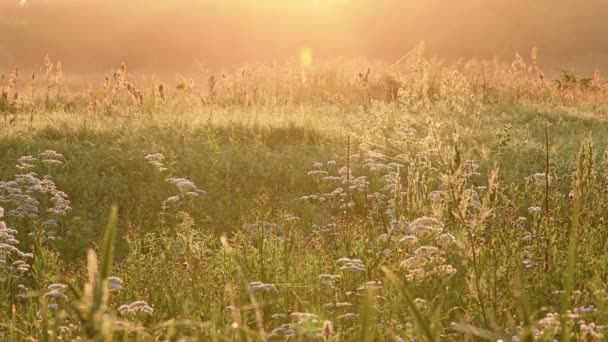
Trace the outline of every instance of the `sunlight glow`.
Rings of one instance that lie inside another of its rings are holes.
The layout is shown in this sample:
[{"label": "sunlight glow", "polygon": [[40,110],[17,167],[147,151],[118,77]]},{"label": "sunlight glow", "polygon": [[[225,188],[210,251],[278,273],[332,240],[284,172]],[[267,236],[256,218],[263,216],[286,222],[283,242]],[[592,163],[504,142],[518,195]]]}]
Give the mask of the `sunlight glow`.
[{"label": "sunlight glow", "polygon": [[313,59],[313,54],[312,49],[306,47],[301,49],[300,54],[300,64],[303,66],[308,66],[312,65]]}]

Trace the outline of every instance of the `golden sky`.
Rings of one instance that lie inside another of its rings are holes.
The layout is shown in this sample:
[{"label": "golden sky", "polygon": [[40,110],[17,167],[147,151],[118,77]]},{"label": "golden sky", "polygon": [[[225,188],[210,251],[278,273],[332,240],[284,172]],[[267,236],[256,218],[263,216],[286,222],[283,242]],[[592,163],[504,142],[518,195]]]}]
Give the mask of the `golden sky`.
[{"label": "golden sky", "polygon": [[608,1],[602,0],[309,0],[30,0],[22,7],[17,0],[0,0],[0,65],[40,63],[46,53],[76,69],[94,69],[126,61],[135,68],[183,69],[198,61],[210,66],[222,66],[249,61],[266,61],[279,60],[298,55],[302,48],[308,48],[315,58],[334,56],[361,56],[392,61],[423,39],[431,53],[448,58],[471,57],[487,58],[497,55],[509,59],[517,50],[526,55],[531,46],[539,46],[539,60],[564,65],[602,66],[608,62],[608,40],[604,37],[608,29]]}]

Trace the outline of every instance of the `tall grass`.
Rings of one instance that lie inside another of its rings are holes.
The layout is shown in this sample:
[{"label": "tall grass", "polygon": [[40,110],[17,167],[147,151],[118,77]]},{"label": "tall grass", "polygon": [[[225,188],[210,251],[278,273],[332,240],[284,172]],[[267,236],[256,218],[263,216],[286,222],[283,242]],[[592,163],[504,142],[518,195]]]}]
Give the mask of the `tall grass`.
[{"label": "tall grass", "polygon": [[46,83],[36,74],[27,83],[17,68],[0,85],[0,109],[4,122],[0,129],[0,203],[6,210],[0,230],[0,337],[10,340],[319,340],[601,340],[606,322],[606,229],[608,169],[605,110],[606,88],[597,72],[591,80],[562,73],[554,83],[543,71],[539,52],[534,48],[529,59],[517,55],[514,62],[475,61],[450,66],[426,58],[420,46],[393,65],[337,61],[303,67],[296,65],[251,65],[223,74],[196,75],[202,82],[179,76],[174,81],[140,78],[123,65],[87,89],[74,89],[59,63],[46,59]]}]

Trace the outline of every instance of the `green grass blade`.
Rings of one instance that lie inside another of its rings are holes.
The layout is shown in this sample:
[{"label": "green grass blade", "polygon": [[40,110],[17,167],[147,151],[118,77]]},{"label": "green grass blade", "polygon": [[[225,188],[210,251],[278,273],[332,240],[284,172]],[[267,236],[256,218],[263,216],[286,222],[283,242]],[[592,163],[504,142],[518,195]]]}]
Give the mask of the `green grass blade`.
[{"label": "green grass blade", "polygon": [[101,263],[100,268],[100,272],[99,276],[102,281],[106,279],[110,276],[114,247],[115,239],[117,231],[118,209],[117,205],[113,205],[110,214],[103,241],[102,250]]},{"label": "green grass blade", "polygon": [[431,326],[427,320],[423,316],[418,309],[413,300],[409,292],[406,287],[402,284],[394,273],[389,269],[383,266],[382,269],[388,279],[398,288],[402,295],[405,299],[409,310],[414,317],[416,324],[422,332],[428,341],[439,341],[438,337],[433,331]]}]

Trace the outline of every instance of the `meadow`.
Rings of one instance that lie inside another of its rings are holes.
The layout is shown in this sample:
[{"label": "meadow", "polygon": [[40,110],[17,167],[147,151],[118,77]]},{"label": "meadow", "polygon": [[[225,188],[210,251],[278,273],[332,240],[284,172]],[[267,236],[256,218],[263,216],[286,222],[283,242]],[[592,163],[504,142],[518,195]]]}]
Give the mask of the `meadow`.
[{"label": "meadow", "polygon": [[0,339],[8,341],[65,341],[69,340],[166,341],[479,341],[600,341],[608,321],[608,225],[608,87],[598,71],[581,76],[565,71],[543,70],[536,48],[511,60],[473,60],[450,64],[426,56],[421,45],[393,64],[360,60],[292,61],[281,64],[250,64],[223,72],[162,79],[130,71],[128,65],[118,65],[105,76],[72,85],[60,62],[47,58],[37,71],[7,70],[0,80],[0,206],[4,208],[0,228]]}]

